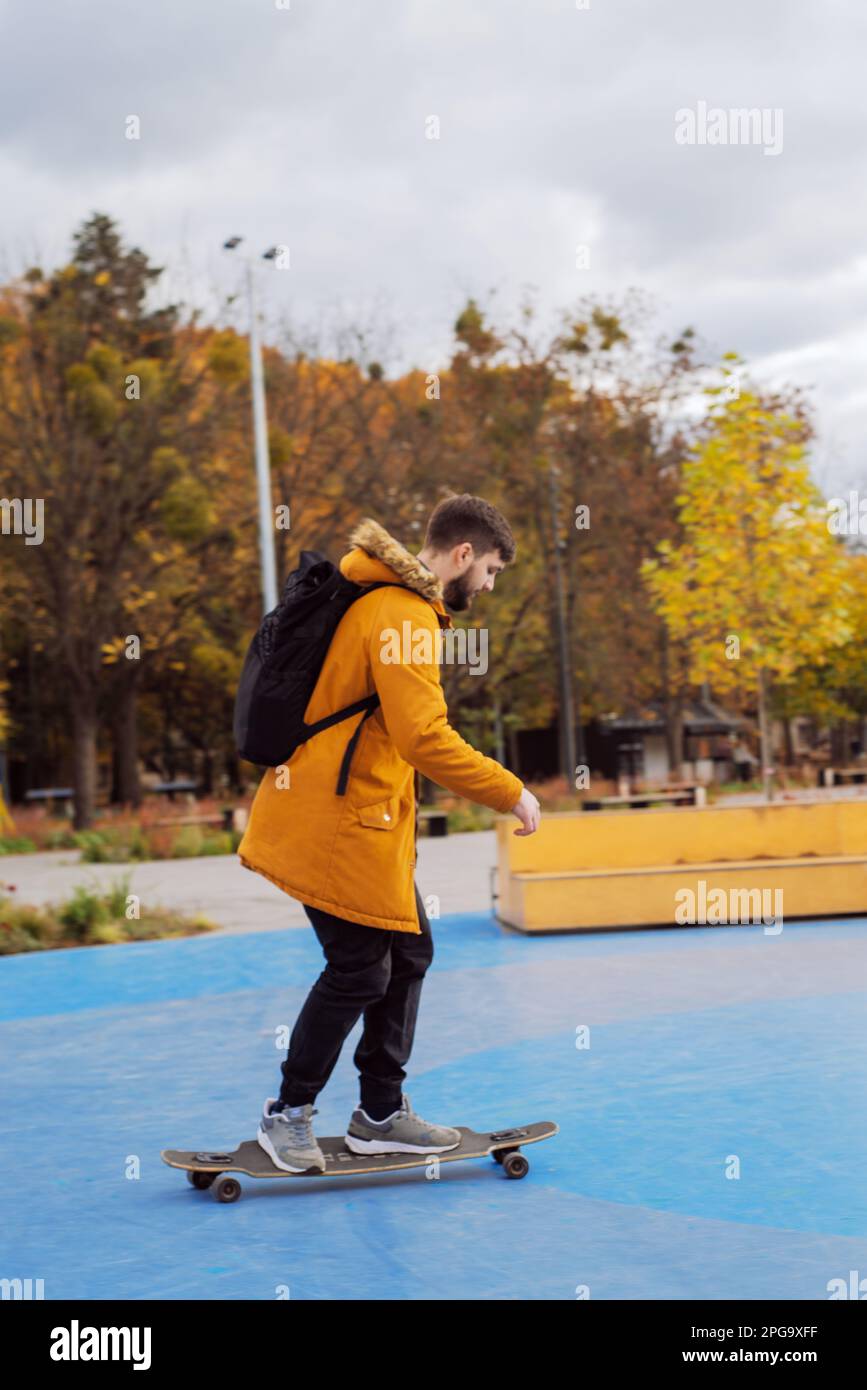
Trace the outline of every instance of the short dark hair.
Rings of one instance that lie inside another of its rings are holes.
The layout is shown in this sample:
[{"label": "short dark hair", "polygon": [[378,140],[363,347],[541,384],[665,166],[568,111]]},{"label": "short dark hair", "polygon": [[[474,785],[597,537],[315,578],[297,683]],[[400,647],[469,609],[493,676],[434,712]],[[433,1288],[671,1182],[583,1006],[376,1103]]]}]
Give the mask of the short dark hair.
[{"label": "short dark hair", "polygon": [[477,558],[489,552],[498,551],[504,564],[511,563],[516,553],[516,544],[511,530],[505,518],[499,510],[482,498],[467,493],[448,497],[439,502],[430,515],[425,536],[425,548],[441,553],[467,541],[471,543]]}]

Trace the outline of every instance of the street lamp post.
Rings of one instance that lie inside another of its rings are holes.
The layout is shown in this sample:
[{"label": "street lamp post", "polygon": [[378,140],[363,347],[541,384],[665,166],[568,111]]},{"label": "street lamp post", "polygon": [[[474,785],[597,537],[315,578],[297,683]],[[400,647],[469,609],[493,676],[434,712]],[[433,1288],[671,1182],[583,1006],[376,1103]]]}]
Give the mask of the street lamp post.
[{"label": "street lamp post", "polygon": [[[258,498],[260,558],[264,612],[272,610],[278,603],[276,569],[265,390],[252,257],[244,256],[250,326],[249,335],[254,443]],[[224,244],[224,249],[235,250],[244,238],[232,236]],[[274,259],[273,248],[263,258]]]}]

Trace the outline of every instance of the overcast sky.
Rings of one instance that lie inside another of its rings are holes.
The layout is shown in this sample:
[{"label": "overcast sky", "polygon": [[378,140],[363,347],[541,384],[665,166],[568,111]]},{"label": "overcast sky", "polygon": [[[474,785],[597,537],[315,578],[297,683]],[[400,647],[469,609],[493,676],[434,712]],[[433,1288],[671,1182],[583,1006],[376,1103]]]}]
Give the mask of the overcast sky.
[{"label": "overcast sky", "polygon": [[[549,314],[587,294],[616,295],[635,285],[653,295],[665,331],[693,324],[715,353],[737,349],[762,381],[794,381],[811,389],[820,428],[814,472],[826,489],[867,485],[867,77],[867,7],[855,0],[656,0],[591,0],[584,10],[572,0],[96,0],[43,4],[0,0],[0,180],[5,202],[0,254],[6,274],[38,259],[51,266],[68,255],[72,230],[96,208],[118,219],[126,236],[171,272],[171,288],[202,303],[235,287],[238,268],[219,247],[227,234],[242,233],[256,252],[274,243],[290,247],[289,271],[263,266],[261,283],[269,317],[314,322],[323,315],[377,313],[397,328],[392,366],[443,364],[457,311],[470,293],[484,301],[492,288],[506,311],[530,285]],[[678,143],[676,112],[764,110],[765,133],[745,143],[731,123],[720,127],[726,143]],[[128,116],[141,120],[140,140],[126,139]],[[589,247],[589,268],[576,266],[577,246]],[[427,139],[429,117],[439,120],[439,139]]]}]

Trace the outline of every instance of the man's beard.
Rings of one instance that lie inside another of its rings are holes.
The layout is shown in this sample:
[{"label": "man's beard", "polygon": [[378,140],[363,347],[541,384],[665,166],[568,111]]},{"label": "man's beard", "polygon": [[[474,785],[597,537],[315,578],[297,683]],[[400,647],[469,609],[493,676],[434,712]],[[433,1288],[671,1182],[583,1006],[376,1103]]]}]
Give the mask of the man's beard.
[{"label": "man's beard", "polygon": [[443,591],[443,601],[446,607],[453,611],[458,612],[466,610],[470,606],[474,593],[470,586],[469,571],[467,574],[458,576],[448,581],[445,585]]}]

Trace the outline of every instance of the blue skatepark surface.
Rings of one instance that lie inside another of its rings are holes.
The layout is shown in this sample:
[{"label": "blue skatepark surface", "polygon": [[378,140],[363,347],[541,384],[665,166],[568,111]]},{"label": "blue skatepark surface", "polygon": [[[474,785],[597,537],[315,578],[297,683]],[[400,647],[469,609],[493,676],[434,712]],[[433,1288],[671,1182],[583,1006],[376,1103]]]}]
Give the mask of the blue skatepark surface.
[{"label": "blue skatepark surface", "polygon": [[[0,1150],[6,1208],[0,1229],[0,1278],[44,1279],[45,1299],[576,1299],[829,1299],[829,1281],[867,1275],[867,921],[787,924],[777,936],[746,926],[523,937],[479,913],[432,920],[436,956],[425,983],[406,1092],[427,1120],[487,1130],[550,1118],[561,1126],[558,1137],[528,1148],[529,1176],[510,1182],[490,1159],[443,1165],[436,1180],[421,1169],[357,1179],[242,1181],[241,1202],[220,1205],[159,1159],[162,1147],[224,1148],[254,1137],[263,1101],[277,1092],[284,1049],[274,1030],[290,1027],[323,961],[309,928],[36,953],[0,959]],[[351,1057],[361,1026],[349,1038],[313,1121],[319,1135],[343,1133],[358,1092]]]}]

